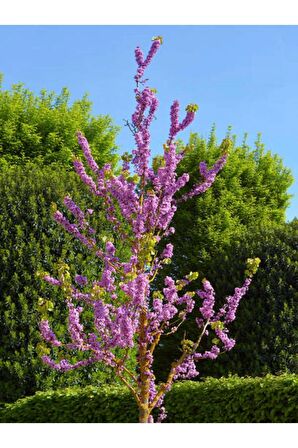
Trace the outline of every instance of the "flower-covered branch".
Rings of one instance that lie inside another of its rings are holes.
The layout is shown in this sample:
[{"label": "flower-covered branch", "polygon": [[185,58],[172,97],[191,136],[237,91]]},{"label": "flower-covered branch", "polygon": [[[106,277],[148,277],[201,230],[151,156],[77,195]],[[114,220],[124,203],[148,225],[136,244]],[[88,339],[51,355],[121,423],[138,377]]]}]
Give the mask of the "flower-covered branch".
[{"label": "flower-covered branch", "polygon": [[[249,260],[245,280],[241,288],[236,288],[234,294],[228,297],[220,309],[216,310],[215,290],[207,279],[203,280],[202,289],[190,288],[199,275],[191,272],[180,280],[166,275],[162,290],[153,292],[151,284],[155,277],[172,258],[174,247],[168,242],[160,252],[157,244],[176,230],[170,225],[180,200],[185,200],[202,193],[210,187],[227,161],[230,141],[226,138],[221,145],[222,155],[210,170],[204,161],[198,166],[203,181],[185,193],[184,189],[189,181],[189,174],[185,173],[178,177],[176,168],[186,153],[177,150],[176,136],[193,122],[198,106],[194,104],[187,105],[184,119],[179,119],[179,104],[177,100],[173,102],[170,112],[170,129],[163,153],[158,162],[150,166],[151,142],[150,126],[158,108],[156,90],[148,87],[144,78],[144,73],[162,44],[162,37],[155,37],[146,57],[138,46],[134,52],[137,65],[135,95],[136,107],[129,124],[134,136],[135,146],[131,154],[124,154],[121,172],[117,176],[109,164],[99,167],[93,157],[87,140],[80,131],[77,136],[87,167],[77,157],[74,161],[74,169],[93,194],[104,204],[107,218],[112,224],[114,231],[123,237],[129,232],[130,255],[126,260],[119,260],[116,245],[111,241],[98,243],[95,231],[87,221],[95,213],[90,208],[85,212],[67,195],[63,202],[76,222],[72,224],[61,211],[54,209],[54,219],[68,232],[101,259],[103,268],[98,280],[91,282],[79,272],[72,281],[68,265],[60,263],[57,279],[46,273],[42,274],[44,280],[63,291],[68,311],[68,337],[58,338],[51,328],[48,318],[46,301],[40,298],[40,308],[43,316],[40,325],[40,331],[46,343],[58,350],[63,347],[64,352],[77,350],[82,358],[73,364],[66,357],[57,362],[47,353],[43,357],[44,363],[61,372],[88,365],[95,362],[102,362],[111,367],[119,378],[131,391],[139,408],[139,422],[153,422],[152,410],[159,408],[160,414],[157,421],[162,421],[166,415],[163,405],[164,396],[175,380],[197,377],[196,362],[206,359],[216,359],[220,353],[231,350],[235,342],[229,335],[228,325],[234,320],[240,300],[248,290],[253,275],[257,270],[259,259]],[[176,332],[195,308],[201,315],[196,320],[198,335],[195,341],[184,338],[181,342],[181,355],[169,368],[169,374],[165,383],[157,384],[152,366],[154,351],[162,337]],[[132,347],[137,347],[137,372],[129,371],[127,363]],[[93,330],[86,331],[83,322],[84,309],[92,310],[93,317]],[[200,351],[201,340],[213,331],[214,337],[208,350]]]}]

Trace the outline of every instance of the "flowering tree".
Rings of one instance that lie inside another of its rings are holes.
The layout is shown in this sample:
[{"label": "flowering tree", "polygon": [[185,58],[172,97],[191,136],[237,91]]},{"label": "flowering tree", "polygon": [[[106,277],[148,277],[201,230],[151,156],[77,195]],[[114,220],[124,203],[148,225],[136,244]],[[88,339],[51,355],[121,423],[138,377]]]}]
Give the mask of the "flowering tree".
[{"label": "flowering tree", "polygon": [[[152,411],[157,408],[160,412],[157,421],[162,421],[166,415],[162,400],[175,380],[193,378],[198,375],[196,362],[206,359],[216,359],[222,352],[231,350],[236,342],[229,337],[228,326],[234,319],[239,302],[248,289],[252,276],[257,270],[259,259],[249,259],[244,284],[227,298],[224,306],[216,311],[214,290],[208,280],[204,279],[200,290],[191,291],[191,283],[198,277],[198,273],[190,273],[181,279],[165,278],[163,291],[152,291],[151,283],[164,265],[169,263],[173,254],[173,244],[167,243],[163,250],[158,250],[158,242],[175,232],[170,224],[179,202],[203,193],[212,185],[218,173],[226,163],[230,141],[226,138],[222,143],[222,155],[210,170],[204,161],[200,163],[199,169],[202,181],[190,189],[185,188],[190,176],[186,173],[178,177],[176,173],[177,166],[184,156],[187,149],[177,150],[175,139],[178,133],[186,128],[193,120],[198,107],[193,104],[186,106],[186,116],[179,122],[179,103],[175,100],[171,107],[169,136],[164,148],[163,156],[155,160],[152,167],[149,166],[150,148],[150,127],[158,105],[155,89],[147,88],[143,74],[162,43],[161,37],[155,37],[146,58],[138,46],[135,51],[137,65],[135,94],[136,106],[129,126],[134,136],[136,146],[131,155],[124,154],[122,169],[118,176],[113,173],[109,164],[99,167],[93,157],[86,138],[78,131],[78,141],[81,147],[91,175],[88,174],[81,160],[74,159],[74,168],[82,180],[103,203],[106,208],[106,215],[121,238],[126,238],[131,249],[128,260],[120,260],[112,241],[99,242],[87,218],[93,210],[82,211],[69,196],[65,197],[64,204],[73,215],[77,223],[72,223],[57,209],[54,213],[54,218],[67,231],[93,252],[104,264],[100,280],[89,282],[83,275],[76,275],[73,284],[67,264],[61,263],[58,270],[58,279],[44,272],[43,277],[45,281],[62,289],[69,312],[68,325],[70,342],[61,342],[52,330],[46,317],[40,321],[40,330],[45,341],[55,347],[61,347],[63,352],[78,350],[85,356],[74,364],[63,358],[58,362],[46,355],[41,358],[49,366],[62,372],[97,362],[102,362],[114,369],[115,373],[132,393],[138,405],[140,422],[153,422]],[[196,340],[182,339],[180,357],[171,364],[166,382],[157,385],[152,367],[154,351],[162,336],[175,333],[194,309],[196,304],[201,317],[196,319],[198,334]],[[92,331],[86,331],[80,317],[85,307],[93,311]],[[126,366],[133,347],[137,347],[137,368],[135,372]],[[201,339],[209,333],[214,332],[214,337],[208,350],[200,350]],[[134,172],[130,172],[131,163],[134,167]]]}]

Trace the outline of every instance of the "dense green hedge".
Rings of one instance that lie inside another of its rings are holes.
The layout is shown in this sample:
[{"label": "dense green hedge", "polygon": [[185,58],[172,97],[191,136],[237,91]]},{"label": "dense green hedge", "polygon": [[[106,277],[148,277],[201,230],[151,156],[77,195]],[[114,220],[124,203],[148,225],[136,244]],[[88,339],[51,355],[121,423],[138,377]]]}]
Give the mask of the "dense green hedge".
[{"label": "dense green hedge", "polygon": [[[232,295],[235,287],[243,284],[246,259],[257,257],[261,259],[260,267],[254,278],[249,291],[240,303],[236,320],[230,326],[231,336],[237,340],[235,348],[219,357],[215,362],[210,360],[199,364],[200,376],[227,376],[231,373],[241,376],[263,376],[268,373],[298,372],[297,356],[298,348],[298,315],[297,311],[298,287],[298,224],[285,224],[285,214],[290,198],[288,190],[293,180],[290,170],[286,168],[280,158],[266,150],[259,136],[254,147],[249,147],[244,140],[241,146],[233,144],[226,166],[218,175],[212,187],[202,195],[185,202],[178,203],[178,208],[171,224],[176,229],[166,242],[174,243],[174,255],[171,263],[156,278],[155,287],[161,290],[164,286],[164,276],[169,275],[179,279],[191,271],[199,271],[199,279],[191,285],[194,290],[201,287],[201,280],[206,277],[212,284],[216,293],[216,307],[220,308],[226,296]],[[214,129],[208,141],[196,134],[190,135],[189,146],[193,148],[178,166],[179,174],[190,172],[190,185],[200,180],[198,168],[199,162],[205,159],[210,167],[221,154]],[[197,340],[196,314],[192,314],[174,335],[163,337],[155,355],[154,369],[159,382],[164,380],[171,361],[177,358],[181,341],[186,331],[188,339]]]},{"label": "dense green hedge", "polygon": [[[235,287],[242,284],[246,259],[258,256],[261,260],[259,269],[254,277],[248,292],[240,303],[236,319],[230,326],[231,336],[237,340],[234,349],[222,355],[215,361],[207,360],[199,364],[200,375],[205,377],[209,376],[218,377],[234,374],[241,376],[263,376],[269,373],[277,375],[283,372],[292,373],[298,373],[298,314],[297,310],[298,296],[298,219],[272,229],[267,229],[250,235],[240,244],[231,245],[224,255],[218,255],[211,263],[206,263],[200,272],[200,278],[209,278],[216,292],[216,310],[221,307],[225,297],[231,294]],[[161,345],[156,351],[154,368],[159,381],[164,381],[170,362],[179,356],[179,347],[185,331],[189,339],[194,340],[197,336],[197,326],[195,322],[195,316],[194,312],[182,327],[174,335],[165,337],[161,340]]]},{"label": "dense green hedge", "polygon": [[[167,423],[201,423],[216,422],[229,423],[296,422],[298,418],[298,375],[282,375],[277,377],[267,376],[263,378],[244,378],[234,377],[217,379],[211,378],[198,382],[187,381],[176,384],[166,397],[165,403],[168,414]],[[0,422],[14,422],[89,423],[93,422],[104,423],[130,423],[137,422],[138,411],[135,403],[129,392],[121,387],[105,387],[98,388],[89,386],[85,388],[70,388],[56,391],[38,392],[33,396],[27,397],[5,407],[0,413]]]},{"label": "dense green hedge", "polygon": [[168,422],[175,423],[175,422],[192,423],[198,422],[203,423],[270,423],[289,423],[298,421],[298,375],[291,374],[274,377],[270,375],[263,378],[246,378],[234,377],[216,379],[211,377],[201,382],[183,382],[175,386],[165,401],[168,412]]},{"label": "dense green hedge", "polygon": [[[61,338],[65,333],[66,307],[60,290],[40,281],[35,275],[36,271],[47,271],[56,276],[55,265],[60,259],[69,264],[72,275],[78,274],[87,275],[90,280],[97,279],[101,269],[100,262],[86,249],[53,220],[51,210],[51,202],[57,203],[59,209],[65,211],[62,198],[69,192],[82,209],[93,208],[94,212],[89,221],[94,228],[101,234],[113,236],[110,225],[105,221],[105,214],[99,199],[90,195],[87,188],[75,173],[49,166],[41,167],[35,164],[3,168],[0,174],[0,312],[0,401],[14,401],[23,396],[33,394],[38,390],[90,384],[97,385],[109,380],[114,382],[110,369],[105,368],[98,364],[64,374],[52,370],[41,363],[39,346],[41,341],[38,325],[40,318],[37,306],[39,296],[53,302],[55,308],[50,314],[50,320],[54,322],[53,328]],[[121,240],[116,247],[121,251]]]}]

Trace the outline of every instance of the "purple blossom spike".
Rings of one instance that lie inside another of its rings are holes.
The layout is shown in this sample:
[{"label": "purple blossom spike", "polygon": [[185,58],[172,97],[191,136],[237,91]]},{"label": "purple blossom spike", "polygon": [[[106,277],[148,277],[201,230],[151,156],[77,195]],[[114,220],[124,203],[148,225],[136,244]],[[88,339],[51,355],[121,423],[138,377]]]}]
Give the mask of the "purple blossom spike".
[{"label": "purple blossom spike", "polygon": [[229,296],[226,300],[227,305],[227,309],[225,319],[225,323],[227,324],[235,320],[236,316],[236,312],[239,305],[241,299],[247,292],[252,280],[251,278],[247,278],[241,288],[235,288],[235,291],[233,296]]},{"label": "purple blossom spike", "polygon": [[199,373],[196,369],[196,366],[193,359],[193,356],[189,356],[183,361],[184,362],[177,367],[176,366],[175,373],[176,371],[174,379],[191,379],[199,375]]},{"label": "purple blossom spike", "polygon": [[172,104],[170,114],[171,124],[169,136],[169,140],[171,141],[176,135],[179,131],[179,103],[176,99]]},{"label": "purple blossom spike", "polygon": [[87,277],[80,275],[76,275],[75,277],[75,281],[78,285],[83,286],[87,285],[88,282]]},{"label": "purple blossom spike", "polygon": [[213,168],[208,171],[206,168],[206,162],[200,162],[200,174],[204,179],[203,183],[195,185],[190,192],[182,196],[181,200],[186,200],[194,196],[204,193],[207,189],[211,187],[215,180],[218,173],[224,166],[227,160],[227,154],[225,154],[214,164]]},{"label": "purple blossom spike", "polygon": [[82,234],[79,230],[79,229],[75,224],[71,224],[63,215],[60,211],[56,211],[53,216],[56,221],[63,226],[65,230],[74,236],[90,249],[94,248],[96,244],[96,241],[92,238],[88,238]]},{"label": "purple blossom spike", "polygon": [[80,322],[80,315],[84,308],[80,307],[75,307],[71,301],[67,301],[67,304],[69,312],[69,323],[68,327],[69,331],[74,347],[81,349],[85,348],[84,347],[85,337],[83,331],[83,326]]},{"label": "purple blossom spike", "polygon": [[89,144],[87,140],[83,135],[81,132],[77,132],[77,134],[78,142],[82,149],[86,160],[89,166],[94,173],[97,174],[99,170],[99,168],[93,157],[90,149]]},{"label": "purple blossom spike", "polygon": [[59,280],[52,277],[48,275],[46,275],[43,277],[43,281],[44,280],[49,283],[55,286],[61,286],[62,284],[60,280],[59,282]]},{"label": "purple blossom spike", "polygon": [[83,182],[90,188],[90,191],[96,195],[98,195],[98,191],[95,183],[93,179],[88,175],[87,174],[83,165],[81,161],[77,159],[76,158],[73,162],[74,168],[77,173],[80,177]]},{"label": "purple blossom spike", "polygon": [[213,309],[215,302],[215,295],[214,290],[212,286],[208,280],[204,280],[203,283],[203,290],[198,290],[197,292],[198,296],[204,299],[202,307],[200,307],[200,311],[204,319],[209,319],[214,315],[214,311]]},{"label": "purple blossom spike", "polygon": [[61,346],[62,344],[57,338],[55,334],[51,329],[47,320],[42,320],[39,325],[39,328],[42,335],[45,341],[49,343],[54,346]]}]

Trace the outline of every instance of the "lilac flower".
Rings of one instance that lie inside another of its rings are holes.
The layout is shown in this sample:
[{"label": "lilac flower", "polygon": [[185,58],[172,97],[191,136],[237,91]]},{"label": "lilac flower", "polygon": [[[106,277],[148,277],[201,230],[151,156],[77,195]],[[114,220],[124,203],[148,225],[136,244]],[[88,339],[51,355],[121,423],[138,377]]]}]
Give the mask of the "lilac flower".
[{"label": "lilac flower", "polygon": [[85,228],[86,224],[85,219],[85,215],[84,213],[75,203],[69,196],[66,196],[64,199],[64,203],[67,207],[73,214],[78,220],[81,228]]},{"label": "lilac flower", "polygon": [[167,258],[172,258],[173,254],[173,245],[170,243],[168,243],[162,253],[161,256],[162,259]]},{"label": "lilac flower", "polygon": [[45,341],[50,343],[51,345],[56,346],[61,346],[62,344],[57,338],[55,334],[51,329],[47,320],[42,320],[39,325],[39,328],[42,335]]},{"label": "lilac flower", "polygon": [[88,282],[87,277],[80,275],[76,275],[75,278],[75,282],[81,286],[86,286]]},{"label": "lilac flower", "polygon": [[203,290],[198,290],[197,293],[202,299],[204,299],[202,307],[200,307],[200,311],[204,319],[209,319],[214,315],[214,311],[213,309],[215,301],[214,290],[209,281],[204,279],[203,284]]},{"label": "lilac flower", "polygon": [[79,229],[75,224],[71,224],[64,216],[60,211],[56,211],[53,216],[54,219],[65,228],[65,230],[74,236],[90,249],[91,249],[95,246],[96,242],[93,238],[88,238],[81,233]]},{"label": "lilac flower", "polygon": [[75,347],[82,349],[84,348],[85,336],[84,338],[83,326],[80,322],[80,315],[84,308],[80,307],[75,307],[71,301],[67,301],[68,311],[69,309],[68,327],[71,338],[73,343]]},{"label": "lilac flower", "polygon": [[172,104],[170,112],[171,124],[169,136],[170,141],[172,140],[179,131],[179,103],[176,99]]},{"label": "lilac flower", "polygon": [[218,328],[214,330],[216,334],[223,344],[226,351],[230,351],[233,348],[235,344],[235,340],[227,336],[228,330],[226,329],[222,330]]},{"label": "lilac flower", "polygon": [[186,292],[183,296],[179,297],[177,301],[177,304],[186,304],[186,310],[185,308],[186,313],[191,313],[193,310],[195,305],[195,301],[192,299],[192,295],[190,292]]},{"label": "lilac flower", "polygon": [[169,276],[167,276],[164,281],[166,286],[166,288],[163,288],[163,292],[166,299],[167,299],[168,303],[175,303],[177,300],[178,299],[177,288],[175,284],[175,282],[173,278]]},{"label": "lilac flower", "polygon": [[96,195],[98,195],[99,192],[98,191],[95,183],[93,179],[88,175],[87,174],[83,165],[81,161],[77,159],[76,158],[73,162],[74,168],[77,173],[80,177],[83,182],[89,187],[90,191]]},{"label": "lilac flower", "polygon": [[97,331],[100,336],[100,340],[108,346],[109,336],[109,331],[111,324],[110,312],[111,308],[105,304],[100,300],[96,300],[93,304],[94,314],[94,323]]},{"label": "lilac flower", "polygon": [[214,165],[210,170],[206,170],[206,163],[201,161],[200,166],[200,173],[204,180],[203,183],[198,184],[193,187],[190,192],[182,196],[181,200],[186,200],[192,197],[203,193],[209,188],[210,188],[215,180],[217,173],[222,169],[225,164],[227,160],[227,154],[224,154]]},{"label": "lilac flower", "polygon": [[78,143],[79,143],[83,151],[83,153],[88,164],[92,171],[96,174],[98,173],[99,169],[99,168],[92,156],[91,150],[90,149],[89,144],[87,140],[83,135],[81,132],[77,132]]},{"label": "lilac flower", "polygon": [[226,300],[227,304],[227,309],[225,318],[225,322],[226,324],[231,322],[235,320],[236,316],[236,312],[240,301],[243,296],[247,293],[249,286],[252,280],[251,278],[247,278],[241,288],[235,288],[235,291],[233,296],[229,296]]},{"label": "lilac flower", "polygon": [[75,364],[71,364],[68,360],[64,359],[62,359],[59,363],[55,363],[49,356],[42,356],[42,361],[50,367],[54,369],[59,371],[64,372],[75,369],[80,367],[84,367],[95,362],[99,361],[101,359],[98,357],[91,357],[87,359],[80,361],[76,362]]},{"label": "lilac flower", "polygon": [[131,298],[131,302],[133,306],[142,306],[146,304],[147,299],[149,291],[149,282],[148,275],[143,273],[138,275],[135,279],[131,281],[121,285],[121,289],[127,294],[127,296]]},{"label": "lilac flower", "polygon": [[109,256],[113,256],[115,253],[115,249],[116,251],[115,247],[112,242],[108,241],[106,244],[106,252]]},{"label": "lilac flower", "polygon": [[114,284],[115,282],[114,274],[115,270],[112,266],[107,263],[105,263],[105,267],[104,268],[101,276],[101,280],[98,283],[98,285],[105,289],[108,293],[114,292],[116,288]]},{"label": "lilac flower", "polygon": [[196,366],[193,359],[193,356],[188,356],[183,362],[183,363],[176,367],[175,370],[175,374],[174,378],[175,380],[180,379],[191,379],[199,375],[199,373],[196,369]]},{"label": "lilac flower", "polygon": [[154,40],[149,51],[147,56],[145,60],[143,58],[143,54],[139,47],[138,46],[135,52],[136,60],[139,67],[135,76],[136,83],[140,81],[143,75],[145,70],[148,66],[149,65],[161,44],[161,42],[158,38],[157,40]]},{"label": "lilac flower", "polygon": [[144,56],[142,50],[138,47],[136,47],[135,51],[135,55],[136,61],[138,65],[138,66],[142,66],[144,61]]},{"label": "lilac flower", "polygon": [[59,282],[59,280],[52,277],[48,275],[46,275],[43,277],[43,281],[44,280],[51,284],[55,286],[61,286],[62,284],[60,280]]},{"label": "lilac flower", "polygon": [[214,316],[212,320],[217,321],[224,317],[224,323],[227,324],[235,320],[236,316],[236,312],[239,305],[241,299],[247,292],[251,283],[252,279],[253,278],[249,277],[245,279],[245,280],[241,288],[235,288],[233,296],[228,296],[225,303]]},{"label": "lilac flower", "polygon": [[213,345],[210,351],[206,351],[203,353],[195,353],[194,356],[195,361],[201,360],[204,359],[209,359],[213,360],[217,358],[220,352],[219,346]]},{"label": "lilac flower", "polygon": [[72,286],[72,290],[71,297],[79,301],[83,301],[87,303],[87,304],[91,304],[92,302],[92,300],[91,293],[83,293]]}]

